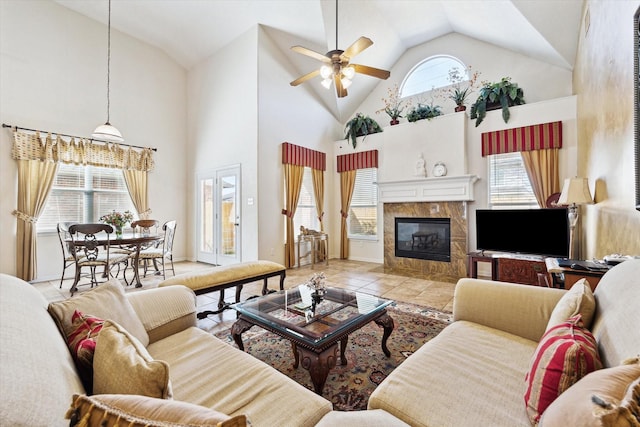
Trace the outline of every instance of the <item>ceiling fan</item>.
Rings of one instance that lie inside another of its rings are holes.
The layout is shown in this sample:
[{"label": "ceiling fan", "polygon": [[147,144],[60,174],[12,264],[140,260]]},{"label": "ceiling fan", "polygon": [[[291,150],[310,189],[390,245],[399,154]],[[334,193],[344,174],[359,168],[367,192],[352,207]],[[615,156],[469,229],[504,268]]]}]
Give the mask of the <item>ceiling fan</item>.
[{"label": "ceiling fan", "polygon": [[290,83],[291,86],[296,86],[301,84],[310,79],[319,75],[323,78],[322,85],[327,89],[329,89],[333,80],[336,88],[337,97],[341,98],[347,96],[347,89],[351,84],[351,80],[356,73],[364,74],[381,79],[387,79],[390,75],[389,71],[363,65],[349,63],[352,58],[372,45],[373,41],[366,37],[362,36],[358,39],[345,50],[338,49],[338,0],[336,0],[336,49],[323,54],[314,51],[298,45],[290,47],[292,50],[301,54],[309,56],[324,63],[321,68],[304,75]]}]

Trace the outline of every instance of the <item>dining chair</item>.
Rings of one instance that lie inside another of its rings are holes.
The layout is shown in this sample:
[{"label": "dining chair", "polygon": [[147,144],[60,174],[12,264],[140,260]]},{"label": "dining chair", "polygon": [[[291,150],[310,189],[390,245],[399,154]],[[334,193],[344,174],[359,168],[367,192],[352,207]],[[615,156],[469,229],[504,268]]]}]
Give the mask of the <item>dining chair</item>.
[{"label": "dining chair", "polygon": [[120,265],[124,263],[124,269],[127,268],[129,256],[125,254],[110,254],[110,234],[113,233],[113,226],[106,224],[74,224],[69,227],[69,232],[72,240],[71,251],[74,257],[76,268],[76,272],[74,282],[70,290],[72,295],[77,290],[77,286],[81,276],[81,270],[87,267],[90,271],[89,276],[91,283],[91,287],[99,283],[96,276],[96,267],[104,267],[104,277],[111,275],[111,271],[114,266],[119,267],[116,276],[120,273]]},{"label": "dining chair", "polygon": [[69,231],[69,227],[76,222],[61,222],[57,224],[57,231],[62,251],[63,257],[63,268],[59,288],[61,288],[64,280],[66,269],[71,266],[76,264],[75,258],[71,250],[70,251],[71,246],[70,242],[71,238]]},{"label": "dining chair", "polygon": [[159,270],[157,264],[160,260],[162,267],[162,274],[164,279],[166,279],[165,260],[169,260],[171,264],[171,269],[175,277],[175,272],[172,254],[172,248],[175,235],[176,225],[176,220],[172,220],[165,223],[162,228],[164,233],[164,237],[161,243],[158,247],[152,247],[141,250],[139,254],[139,260],[144,260],[144,273],[143,277],[146,277],[148,266],[148,261],[152,261],[157,272]]},{"label": "dining chair", "polygon": [[139,219],[131,223],[131,228],[133,228],[135,232],[138,232],[142,234],[150,234],[152,226],[156,231],[159,224],[159,220],[147,219]]}]

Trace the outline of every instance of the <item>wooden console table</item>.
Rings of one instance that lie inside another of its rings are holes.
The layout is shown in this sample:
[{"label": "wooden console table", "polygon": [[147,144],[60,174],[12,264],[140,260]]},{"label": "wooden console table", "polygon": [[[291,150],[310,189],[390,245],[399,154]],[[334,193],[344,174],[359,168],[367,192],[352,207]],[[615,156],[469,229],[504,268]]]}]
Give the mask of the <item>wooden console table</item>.
[{"label": "wooden console table", "polygon": [[491,264],[491,279],[493,280],[516,283],[531,285],[540,285],[542,278],[547,276],[547,271],[543,257],[533,256],[515,255],[500,253],[487,254],[480,252],[468,253],[468,275],[473,278],[477,278],[477,262],[487,262]]},{"label": "wooden console table", "polygon": [[[328,235],[325,233],[320,232],[313,234],[300,234],[298,237],[297,247],[298,251],[297,258],[299,268],[301,265],[300,260],[310,255],[311,257],[311,268],[313,269],[316,262],[324,262],[328,266],[329,262],[329,258],[328,254],[329,248]],[[310,242],[311,246],[310,251],[305,254],[301,254],[301,242]]]}]

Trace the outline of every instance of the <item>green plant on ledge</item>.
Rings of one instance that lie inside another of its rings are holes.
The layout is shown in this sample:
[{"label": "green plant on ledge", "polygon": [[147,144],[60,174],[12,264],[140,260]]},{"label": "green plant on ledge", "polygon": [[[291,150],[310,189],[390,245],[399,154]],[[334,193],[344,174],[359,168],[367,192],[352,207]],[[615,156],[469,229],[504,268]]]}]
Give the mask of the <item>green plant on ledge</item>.
[{"label": "green plant on ledge", "polygon": [[525,103],[523,89],[519,88],[517,83],[512,83],[510,77],[503,77],[499,82],[491,83],[485,83],[479,91],[479,96],[475,103],[471,106],[470,119],[476,119],[476,127],[485,119],[486,112],[494,109],[501,108],[504,122],[507,123],[510,117],[509,106],[520,105]]},{"label": "green plant on ledge", "polygon": [[407,113],[406,117],[409,122],[415,122],[419,120],[426,119],[430,119],[442,115],[441,107],[439,106],[429,105],[418,103],[418,106],[414,107]]},{"label": "green plant on ledge", "polygon": [[376,121],[368,116],[366,116],[361,113],[357,113],[356,116],[347,122],[345,128],[345,139],[350,140],[354,149],[356,148],[357,140],[355,139],[359,136],[366,136],[370,134],[381,132],[383,131],[382,129]]}]

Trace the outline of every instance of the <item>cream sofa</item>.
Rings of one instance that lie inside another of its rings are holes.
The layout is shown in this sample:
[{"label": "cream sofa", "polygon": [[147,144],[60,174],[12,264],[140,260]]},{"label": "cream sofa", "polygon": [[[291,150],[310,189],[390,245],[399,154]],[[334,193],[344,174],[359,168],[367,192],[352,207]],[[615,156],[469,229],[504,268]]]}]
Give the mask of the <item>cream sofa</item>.
[{"label": "cream sofa", "polygon": [[[170,376],[174,399],[212,408],[228,416],[246,415],[254,427],[267,426],[313,426],[333,408],[331,403],[248,354],[234,348],[196,327],[196,300],[193,291],[181,285],[124,294],[142,323],[148,337],[147,350],[154,359],[166,361],[170,367]],[[0,426],[54,426],[70,425],[64,417],[71,404],[73,395],[86,393],[66,343],[55,322],[47,310],[48,304],[40,292],[24,281],[0,273]],[[120,308],[114,308],[114,316],[118,316]],[[78,295],[67,301],[71,301],[84,295]]]},{"label": "cream sofa", "polygon": [[[454,322],[422,347],[389,375],[373,392],[368,403],[369,409],[382,409],[413,426],[531,426],[524,405],[525,376],[539,340],[544,333],[554,308],[566,291],[553,289],[474,279],[461,279],[456,286],[454,297]],[[594,293],[596,305],[591,328],[597,343],[604,368],[618,366],[623,360],[640,355],[640,260],[629,260],[615,267],[604,275]],[[554,408],[555,412],[565,413],[567,418],[577,410],[572,404],[564,408]],[[636,416],[640,416],[640,385],[635,384]],[[640,368],[635,364],[635,376],[640,378]],[[566,422],[565,427],[585,424]],[[571,388],[560,396],[568,395]],[[562,404],[563,400],[558,399],[555,403]],[[543,414],[542,426],[546,422]]]}]

